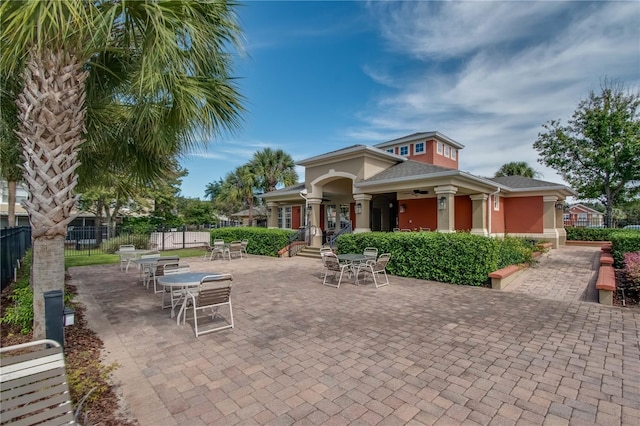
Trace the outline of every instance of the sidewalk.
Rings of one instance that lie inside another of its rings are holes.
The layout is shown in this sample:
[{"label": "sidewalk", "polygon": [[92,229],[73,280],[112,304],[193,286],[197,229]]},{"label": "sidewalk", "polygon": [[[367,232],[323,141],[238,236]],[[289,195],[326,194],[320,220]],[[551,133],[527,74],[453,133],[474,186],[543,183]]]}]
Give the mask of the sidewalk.
[{"label": "sidewalk", "polygon": [[595,286],[599,264],[599,255],[601,251],[599,247],[579,246],[566,246],[551,250],[540,257],[538,265],[522,271],[518,277],[502,291],[527,294],[534,297],[557,300],[572,301],[585,301],[598,303],[598,295]]},{"label": "sidewalk", "polygon": [[[141,425],[293,424],[370,425],[432,424],[445,425],[472,424],[609,424],[636,425],[640,423],[639,349],[640,311],[582,302],[539,298],[525,293],[501,291],[394,277],[389,287],[356,286],[348,282],[337,289],[321,285],[319,260],[298,258],[280,259],[252,256],[248,259],[228,261],[188,259],[193,271],[231,272],[235,278],[232,296],[236,328],[195,338],[190,325],[178,326],[160,306],[160,295],[152,295],[137,282],[137,272],[119,272],[118,265],[71,268],[69,272],[87,309],[89,324],[105,342],[105,362],[119,362],[114,375],[126,406]],[[549,259],[561,258],[553,253]]]}]

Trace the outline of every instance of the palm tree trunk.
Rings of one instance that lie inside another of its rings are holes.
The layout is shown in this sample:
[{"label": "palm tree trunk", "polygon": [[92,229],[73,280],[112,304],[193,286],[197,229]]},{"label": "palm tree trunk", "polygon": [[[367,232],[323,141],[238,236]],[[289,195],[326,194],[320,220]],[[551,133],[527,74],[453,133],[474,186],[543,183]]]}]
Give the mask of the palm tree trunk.
[{"label": "palm tree trunk", "polygon": [[17,182],[9,180],[8,183],[8,227],[11,228],[16,226],[15,211],[16,196],[17,186]]},{"label": "palm tree trunk", "polygon": [[79,165],[77,154],[83,139],[85,112],[85,81],[88,74],[73,55],[60,51],[45,50],[31,53],[24,74],[24,88],[17,101],[19,112],[19,135],[25,161],[23,174],[29,193],[29,198],[25,203],[32,229],[33,249],[31,280],[34,296],[34,340],[45,337],[44,293],[51,290],[64,290],[64,240],[76,201],[73,191],[77,183],[76,169]]}]

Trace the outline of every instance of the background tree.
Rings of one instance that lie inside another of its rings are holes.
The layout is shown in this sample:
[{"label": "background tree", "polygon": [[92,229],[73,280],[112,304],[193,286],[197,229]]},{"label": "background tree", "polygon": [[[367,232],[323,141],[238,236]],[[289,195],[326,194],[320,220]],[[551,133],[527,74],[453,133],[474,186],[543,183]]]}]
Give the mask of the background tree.
[{"label": "background tree", "polygon": [[[138,158],[137,176],[141,181],[164,173],[144,157],[150,150],[155,160],[162,153],[171,158],[198,143],[194,135],[206,133],[200,141],[210,140],[209,134],[236,128],[241,110],[240,97],[231,78],[231,49],[238,46],[239,31],[231,2],[174,2],[105,0],[97,2],[63,1],[7,1],[0,3],[0,69],[3,76],[20,77],[17,93],[8,94],[18,105],[18,132],[24,159],[24,179],[31,197],[25,203],[32,229],[33,253],[31,277],[34,293],[34,338],[44,338],[44,291],[64,288],[64,239],[76,200],[74,189],[78,181],[79,158],[88,163],[104,164],[106,158]],[[106,157],[95,156],[102,151]]]},{"label": "background tree", "polygon": [[525,177],[530,178],[540,177],[540,173],[534,170],[528,163],[524,162],[509,162],[502,165],[500,169],[496,172],[495,177],[516,176],[521,176]]},{"label": "background tree", "polygon": [[252,169],[248,164],[238,167],[232,172],[228,173],[224,180],[222,188],[217,200],[223,204],[236,205],[240,203],[249,209],[249,225],[253,225],[253,208],[256,201],[255,191],[256,187],[256,179]]},{"label": "background tree", "polygon": [[7,181],[8,203],[8,227],[14,227],[16,223],[15,212],[17,183],[22,180],[22,170],[20,166],[23,163],[20,142],[15,132],[18,124],[17,117],[17,106],[14,99],[11,98],[10,94],[15,92],[17,81],[2,73],[0,84],[0,177]]},{"label": "background tree", "polygon": [[197,198],[193,198],[179,197],[179,214],[186,225],[207,225],[217,223],[213,210],[211,202],[201,200]]},{"label": "background tree", "polygon": [[206,199],[208,199],[213,202],[217,197],[221,190],[223,184],[223,180],[219,179],[218,181],[211,182],[206,185],[204,194]]},{"label": "background tree", "polygon": [[264,150],[256,152],[249,164],[255,175],[256,187],[264,192],[269,192],[275,190],[278,184],[282,184],[288,186],[297,183],[298,178],[293,159],[289,154],[280,149],[276,150],[269,148],[265,148]]},{"label": "background tree", "polygon": [[605,205],[607,226],[612,225],[612,209],[632,197],[640,191],[640,121],[638,110],[640,103],[640,92],[625,91],[620,85],[605,81],[599,94],[592,92],[586,100],[581,101],[568,124],[563,126],[559,121],[552,121],[543,125],[544,130],[533,145],[541,157],[538,161],[558,171],[563,178],[578,192],[580,198],[591,199],[598,199]]}]

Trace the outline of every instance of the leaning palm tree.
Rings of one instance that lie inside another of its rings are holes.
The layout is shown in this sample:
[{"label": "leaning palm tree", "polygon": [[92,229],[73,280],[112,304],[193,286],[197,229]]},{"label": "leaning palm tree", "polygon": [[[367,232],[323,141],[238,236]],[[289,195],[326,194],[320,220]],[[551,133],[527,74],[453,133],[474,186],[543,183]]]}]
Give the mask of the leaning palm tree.
[{"label": "leaning palm tree", "polygon": [[278,184],[282,184],[286,186],[292,185],[296,183],[298,178],[295,168],[295,164],[291,156],[281,149],[273,150],[270,148],[265,148],[264,150],[256,152],[253,157],[250,164],[256,176],[257,186],[266,193],[275,190]]},{"label": "leaning palm tree", "polygon": [[96,167],[125,158],[136,158],[137,172],[141,180],[162,172],[147,158],[174,157],[197,144],[194,134],[213,135],[220,131],[233,129],[238,125],[241,99],[230,77],[231,65],[230,49],[238,46],[239,31],[231,2],[216,0],[192,2],[108,0],[94,2],[76,1],[5,1],[0,4],[0,73],[4,76],[18,76],[22,82],[16,96],[18,108],[18,130],[24,161],[24,177],[30,196],[25,206],[32,226],[33,250],[31,281],[34,292],[34,338],[44,336],[44,310],[43,291],[64,289],[64,239],[76,200],[74,189],[78,181],[80,160]]},{"label": "leaning palm tree", "polygon": [[516,176],[521,176],[531,178],[540,177],[540,173],[536,171],[530,166],[525,162],[509,162],[502,165],[500,169],[496,172],[495,177]]}]

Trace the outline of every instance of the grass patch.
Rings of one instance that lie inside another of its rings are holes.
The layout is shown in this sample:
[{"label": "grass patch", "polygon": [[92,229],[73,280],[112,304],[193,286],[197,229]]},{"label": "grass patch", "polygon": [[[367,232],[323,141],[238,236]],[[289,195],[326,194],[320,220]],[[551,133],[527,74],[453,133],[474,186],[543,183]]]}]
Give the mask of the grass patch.
[{"label": "grass patch", "polygon": [[[110,254],[93,254],[89,255],[81,255],[65,256],[65,268],[80,266],[85,266],[109,264],[115,264],[119,263],[120,259],[118,255]],[[170,250],[161,252],[161,256],[178,256],[181,258],[203,256],[205,252],[203,248],[189,248],[187,249]]]}]

